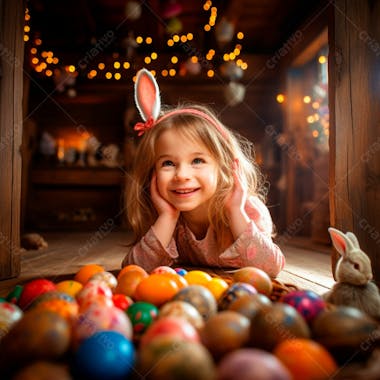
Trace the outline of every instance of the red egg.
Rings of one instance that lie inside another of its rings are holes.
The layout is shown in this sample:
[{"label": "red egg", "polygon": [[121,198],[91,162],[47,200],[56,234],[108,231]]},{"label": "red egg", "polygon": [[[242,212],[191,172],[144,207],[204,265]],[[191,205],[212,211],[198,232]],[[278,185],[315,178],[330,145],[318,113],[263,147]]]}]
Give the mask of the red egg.
[{"label": "red egg", "polygon": [[18,304],[22,310],[26,310],[38,296],[47,292],[50,291],[56,290],[56,285],[52,281],[45,279],[36,279],[29,282],[24,286],[21,296],[19,300]]}]

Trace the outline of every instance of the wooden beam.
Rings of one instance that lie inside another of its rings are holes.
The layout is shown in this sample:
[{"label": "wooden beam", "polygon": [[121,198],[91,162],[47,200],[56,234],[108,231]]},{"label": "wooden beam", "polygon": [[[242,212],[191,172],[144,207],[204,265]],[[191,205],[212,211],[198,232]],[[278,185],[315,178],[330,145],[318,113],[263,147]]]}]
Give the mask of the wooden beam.
[{"label": "wooden beam", "polygon": [[23,123],[22,116],[23,72],[23,56],[24,44],[23,40],[24,8],[22,1],[0,0],[0,211],[0,279],[17,276],[20,271],[19,245],[20,237],[20,205],[21,183],[21,160],[20,151]]},{"label": "wooden beam", "polygon": [[369,256],[372,262],[375,280],[380,283],[380,258],[379,254],[380,238],[380,138],[379,130],[380,110],[380,44],[380,28],[378,22],[380,15],[380,2],[368,0],[336,0],[333,7],[334,21],[332,27],[329,66],[329,78],[333,78],[334,82],[331,87],[330,105],[331,119],[331,170],[330,184],[332,195],[332,224],[344,231],[353,231],[358,238],[362,248]]}]

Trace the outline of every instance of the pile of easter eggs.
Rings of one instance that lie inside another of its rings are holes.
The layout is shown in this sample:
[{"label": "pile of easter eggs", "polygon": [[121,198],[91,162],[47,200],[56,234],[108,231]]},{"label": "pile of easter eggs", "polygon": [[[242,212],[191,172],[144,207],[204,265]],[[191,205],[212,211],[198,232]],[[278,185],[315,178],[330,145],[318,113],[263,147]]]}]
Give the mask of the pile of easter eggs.
[{"label": "pile of easter eggs", "polygon": [[88,264],[79,269],[73,279],[56,283],[42,278],[32,280],[23,286],[18,285],[0,303],[0,373],[6,378],[18,380],[39,379],[67,380],[72,379],[115,379],[216,380],[323,379],[338,378],[340,367],[350,361],[368,359],[377,340],[378,324],[356,308],[328,306],[319,295],[309,290],[290,290],[277,300],[272,298],[273,282],[265,272],[253,267],[245,267],[234,271],[229,280],[211,275],[203,271],[161,266],[148,273],[138,265],[127,265],[115,275],[97,264]]}]

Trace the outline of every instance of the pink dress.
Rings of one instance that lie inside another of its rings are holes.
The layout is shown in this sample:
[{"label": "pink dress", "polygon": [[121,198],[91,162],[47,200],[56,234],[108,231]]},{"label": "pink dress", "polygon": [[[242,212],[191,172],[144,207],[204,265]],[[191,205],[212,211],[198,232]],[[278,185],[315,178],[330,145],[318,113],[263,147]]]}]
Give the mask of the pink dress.
[{"label": "pink dress", "polygon": [[152,227],[137,244],[133,246],[124,259],[122,265],[137,264],[149,272],[160,265],[175,266],[186,265],[202,267],[237,268],[248,266],[253,266],[263,270],[274,279],[285,265],[285,258],[279,247],[273,243],[271,235],[272,229],[272,222],[270,214],[263,202],[256,197],[250,197],[246,204],[245,209],[251,220],[246,230],[234,241],[231,235],[222,242],[222,249],[218,248],[215,231],[209,226],[205,237],[198,241],[192,232],[183,221],[178,221],[172,240],[166,248],[161,245],[154,232]]}]

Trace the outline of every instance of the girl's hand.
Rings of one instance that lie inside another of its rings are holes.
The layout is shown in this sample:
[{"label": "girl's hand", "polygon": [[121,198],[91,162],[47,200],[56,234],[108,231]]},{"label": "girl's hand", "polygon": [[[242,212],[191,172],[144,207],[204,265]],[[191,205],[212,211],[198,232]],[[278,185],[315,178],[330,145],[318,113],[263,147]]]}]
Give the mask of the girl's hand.
[{"label": "girl's hand", "polygon": [[153,203],[159,215],[159,216],[166,215],[171,217],[177,220],[179,216],[180,212],[171,204],[164,199],[160,194],[158,190],[157,183],[157,177],[156,173],[153,173],[151,181],[150,189],[151,197]]}]

